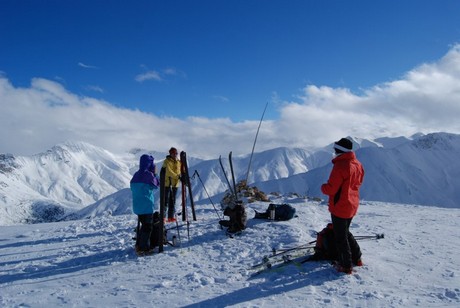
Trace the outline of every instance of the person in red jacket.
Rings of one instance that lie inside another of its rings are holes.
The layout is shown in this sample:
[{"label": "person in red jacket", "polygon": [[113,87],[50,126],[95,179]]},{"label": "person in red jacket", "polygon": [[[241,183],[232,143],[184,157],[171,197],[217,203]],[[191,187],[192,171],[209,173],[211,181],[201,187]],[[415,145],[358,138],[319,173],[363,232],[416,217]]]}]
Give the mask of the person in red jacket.
[{"label": "person in red jacket", "polygon": [[359,189],[363,181],[364,175],[364,169],[352,150],[353,144],[348,138],[343,138],[333,144],[336,156],[332,161],[333,167],[329,178],[327,182],[321,186],[321,191],[329,197],[328,205],[333,225],[334,233],[338,256],[336,267],[338,271],[351,274],[353,265],[362,266],[360,247],[349,229],[352,219],[356,215],[359,205]]}]

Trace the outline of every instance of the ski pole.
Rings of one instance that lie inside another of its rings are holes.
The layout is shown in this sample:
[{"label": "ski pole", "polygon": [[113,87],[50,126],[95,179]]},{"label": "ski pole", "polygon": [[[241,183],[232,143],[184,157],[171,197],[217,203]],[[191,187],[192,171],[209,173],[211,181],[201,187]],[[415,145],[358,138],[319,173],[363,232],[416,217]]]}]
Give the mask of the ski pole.
[{"label": "ski pole", "polygon": [[135,245],[137,248],[139,240],[140,228],[140,221],[139,216],[137,221],[136,236],[136,241]]},{"label": "ski pole", "polygon": [[250,158],[248,166],[248,168],[245,180],[246,180],[246,184],[247,183],[251,166],[251,164],[255,148],[257,140],[257,139],[259,132],[264,116],[265,113],[268,105],[268,101],[265,106],[264,110],[262,114],[256,134]]},{"label": "ski pole", "polygon": [[357,240],[372,239],[382,239],[384,238],[384,234],[382,232],[381,234],[369,235],[361,235],[355,236],[353,237]]},{"label": "ski pole", "polygon": [[[177,226],[171,226],[173,227],[165,228],[166,231],[169,231],[173,229],[177,228]],[[180,228],[187,225],[186,223],[182,223],[184,224],[179,224],[179,228]]]},{"label": "ski pole", "polygon": [[217,209],[210,196],[202,180],[197,170],[195,170],[194,174],[192,176],[193,179],[196,174],[198,178],[202,185],[204,190],[208,197],[220,221],[221,220],[222,220]]},{"label": "ski pole", "polygon": [[317,242],[315,240],[295,247],[282,249],[277,249],[273,248],[272,251],[272,256],[274,256],[285,253],[291,251],[299,249],[306,249],[315,247],[313,246],[308,246]]}]

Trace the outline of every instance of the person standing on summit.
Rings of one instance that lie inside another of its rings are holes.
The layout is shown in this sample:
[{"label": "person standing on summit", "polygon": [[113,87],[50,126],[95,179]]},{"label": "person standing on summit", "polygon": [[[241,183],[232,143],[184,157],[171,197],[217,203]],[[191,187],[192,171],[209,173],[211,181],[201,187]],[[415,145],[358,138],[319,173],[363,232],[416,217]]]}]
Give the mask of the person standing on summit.
[{"label": "person standing on summit", "polygon": [[132,193],[133,205],[133,212],[137,215],[141,226],[139,231],[138,229],[138,237],[136,245],[136,251],[140,253],[145,253],[150,252],[153,248],[151,244],[152,242],[151,235],[153,227],[154,199],[154,190],[158,188],[159,183],[156,177],[155,172],[154,158],[151,155],[145,154],[140,157],[139,169],[133,176],[130,182],[130,188]]},{"label": "person standing on summit", "polygon": [[181,163],[177,157],[178,153],[177,148],[171,147],[167,156],[163,163],[162,167],[165,173],[165,185],[164,189],[165,193],[164,195],[165,209],[167,208],[167,213],[163,213],[165,218],[167,214],[167,222],[176,222],[175,213],[175,207],[177,191],[180,183],[181,175]]},{"label": "person standing on summit", "polygon": [[353,144],[348,138],[342,138],[334,143],[335,157],[332,161],[333,167],[329,178],[327,182],[321,186],[321,191],[329,197],[328,205],[332,221],[338,257],[336,268],[339,272],[343,272],[347,274],[351,274],[353,265],[362,266],[360,247],[349,229],[352,219],[356,215],[359,205],[359,190],[364,178],[364,170],[361,163],[357,159],[354,152],[352,150]]}]

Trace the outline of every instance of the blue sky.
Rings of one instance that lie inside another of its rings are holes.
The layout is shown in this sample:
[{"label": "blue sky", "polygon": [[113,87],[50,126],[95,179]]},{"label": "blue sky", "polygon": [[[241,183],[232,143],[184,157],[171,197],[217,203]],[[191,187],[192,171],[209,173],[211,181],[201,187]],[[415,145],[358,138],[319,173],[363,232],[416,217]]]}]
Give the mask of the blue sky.
[{"label": "blue sky", "polygon": [[[138,110],[151,116],[156,122],[169,118],[188,128],[188,117],[197,117],[214,124],[226,123],[217,129],[233,131],[253,129],[260,117],[265,103],[269,103],[266,119],[282,126],[292,108],[313,106],[312,89],[331,90],[335,98],[344,91],[358,99],[368,98],[367,92],[391,82],[405,80],[410,73],[426,64],[437,65],[460,41],[460,1],[403,1],[399,0],[373,1],[217,1],[45,1],[1,0],[0,5],[0,77],[15,90],[32,90],[47,82],[83,102],[88,99],[121,110]],[[379,130],[384,134],[403,135],[418,130],[430,132],[431,128],[414,125],[421,119],[414,119],[409,125],[416,126],[405,130],[370,129],[373,137]],[[25,145],[8,147],[9,140],[0,140],[4,144],[0,151],[30,152]],[[315,145],[321,143],[297,139],[283,142],[280,134],[278,144]],[[366,132],[352,127],[340,130],[343,135]],[[68,136],[63,133],[59,138],[42,138],[47,146]],[[322,142],[339,134],[335,131],[322,137],[310,136]],[[26,130],[36,132],[43,122]],[[81,138],[85,136],[74,133],[68,137]],[[330,118],[330,126],[341,120]],[[444,129],[456,132],[457,126]],[[293,129],[308,129],[293,125]],[[326,111],[321,119],[328,119]],[[104,130],[118,130],[113,126]],[[75,131],[74,127],[62,131]]]}]

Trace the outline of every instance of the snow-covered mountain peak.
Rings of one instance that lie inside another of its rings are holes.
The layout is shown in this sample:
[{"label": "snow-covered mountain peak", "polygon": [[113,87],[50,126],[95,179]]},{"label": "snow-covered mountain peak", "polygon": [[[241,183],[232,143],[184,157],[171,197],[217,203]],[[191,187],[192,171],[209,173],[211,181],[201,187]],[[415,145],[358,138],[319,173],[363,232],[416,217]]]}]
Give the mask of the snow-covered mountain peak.
[{"label": "snow-covered mountain peak", "polygon": [[[130,211],[129,181],[138,167],[139,156],[145,153],[153,155],[159,168],[166,154],[142,149],[133,150],[120,156],[88,143],[72,141],[57,145],[45,152],[28,157],[0,154],[0,225],[24,222],[43,221],[43,215],[52,220],[77,211],[86,217],[108,212],[117,213]],[[458,207],[457,201],[460,197],[460,184],[457,177],[460,164],[457,158],[460,151],[460,135],[443,133],[417,135],[414,140],[405,137],[381,138],[374,140],[352,137],[357,157],[363,164],[366,172],[365,180],[360,193],[364,200]],[[248,177],[247,183],[267,192],[292,193],[308,197],[327,198],[321,192],[320,187],[327,179],[330,171],[333,148],[331,144],[323,148],[314,150],[309,149],[280,147],[254,154],[248,175],[250,154],[233,157],[234,174],[237,182]],[[217,203],[228,188],[227,181],[217,159],[205,160],[189,156],[189,170],[192,177],[192,189],[195,201],[199,203],[212,197]],[[227,177],[231,180],[227,155],[221,155]]]},{"label": "snow-covered mountain peak", "polygon": [[0,173],[5,173],[3,174],[10,173],[15,169],[19,167],[19,165],[16,161],[16,158],[11,154],[0,154]]},{"label": "snow-covered mountain peak", "polygon": [[427,149],[439,150],[450,151],[459,150],[460,145],[454,141],[458,139],[458,136],[453,134],[445,133],[431,133],[420,137],[414,140],[412,144],[414,147],[423,150],[429,150]]}]

